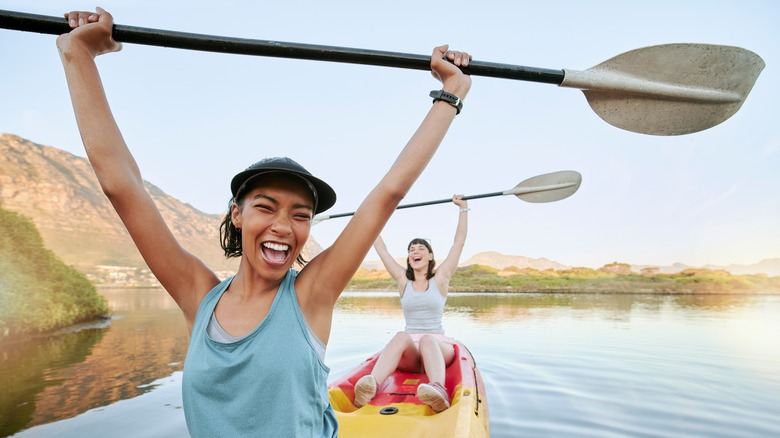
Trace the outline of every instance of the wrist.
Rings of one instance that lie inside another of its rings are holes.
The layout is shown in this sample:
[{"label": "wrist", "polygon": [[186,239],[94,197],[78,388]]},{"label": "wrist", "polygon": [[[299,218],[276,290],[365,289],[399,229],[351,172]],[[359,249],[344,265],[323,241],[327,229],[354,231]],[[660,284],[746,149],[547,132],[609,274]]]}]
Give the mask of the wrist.
[{"label": "wrist", "polygon": [[58,42],[57,47],[63,62],[76,63],[86,61],[93,61],[96,56],[87,46],[77,41],[68,40],[62,43]]},{"label": "wrist", "polygon": [[456,115],[460,113],[462,109],[463,105],[462,101],[457,95],[447,92],[443,90],[432,90],[428,95],[433,98],[433,103],[440,101],[444,102],[450,105],[456,109]]},{"label": "wrist", "polygon": [[442,83],[442,90],[451,94],[458,96],[461,100],[465,99],[470,89],[470,83],[466,83],[463,81],[458,81],[453,80]]},{"label": "wrist", "polygon": [[468,207],[461,207],[460,210],[461,213],[467,212],[471,209]]}]

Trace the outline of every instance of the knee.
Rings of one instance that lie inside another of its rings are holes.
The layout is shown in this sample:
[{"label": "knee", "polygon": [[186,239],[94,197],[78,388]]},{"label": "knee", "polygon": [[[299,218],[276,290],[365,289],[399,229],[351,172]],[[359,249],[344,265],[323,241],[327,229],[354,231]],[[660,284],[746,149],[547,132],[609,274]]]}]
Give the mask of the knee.
[{"label": "knee", "polygon": [[409,345],[413,345],[413,341],[411,337],[408,333],[404,332],[397,332],[391,339],[388,344],[388,346],[394,346],[398,347],[403,348]]},{"label": "knee", "polygon": [[434,348],[438,348],[438,340],[433,336],[429,335],[425,334],[427,335],[424,335],[420,338],[419,343],[421,349]]}]

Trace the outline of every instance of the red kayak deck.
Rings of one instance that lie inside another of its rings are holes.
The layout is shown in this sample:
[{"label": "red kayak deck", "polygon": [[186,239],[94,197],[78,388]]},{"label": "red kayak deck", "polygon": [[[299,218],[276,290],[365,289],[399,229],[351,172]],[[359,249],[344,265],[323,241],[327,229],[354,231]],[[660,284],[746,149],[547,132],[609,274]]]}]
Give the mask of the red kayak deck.
[{"label": "red kayak deck", "polygon": [[340,425],[340,436],[346,437],[355,436],[439,436],[454,437],[465,436],[474,437],[489,436],[487,401],[481,376],[469,351],[462,343],[453,340],[456,358],[446,371],[445,384],[452,407],[438,414],[416,397],[418,384],[429,382],[426,375],[397,370],[381,385],[376,396],[365,406],[359,409],[354,406],[354,385],[361,377],[370,373],[380,353],[375,354],[343,376],[329,385],[329,396]]}]

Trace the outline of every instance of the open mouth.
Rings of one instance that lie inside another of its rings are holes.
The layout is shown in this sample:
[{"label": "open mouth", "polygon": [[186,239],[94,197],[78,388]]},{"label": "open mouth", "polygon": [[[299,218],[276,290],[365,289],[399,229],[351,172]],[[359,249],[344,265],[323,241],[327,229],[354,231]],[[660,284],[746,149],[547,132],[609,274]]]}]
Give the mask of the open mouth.
[{"label": "open mouth", "polygon": [[269,263],[278,264],[282,264],[287,259],[289,252],[289,245],[270,242],[264,242],[262,245],[262,252],[263,256]]}]

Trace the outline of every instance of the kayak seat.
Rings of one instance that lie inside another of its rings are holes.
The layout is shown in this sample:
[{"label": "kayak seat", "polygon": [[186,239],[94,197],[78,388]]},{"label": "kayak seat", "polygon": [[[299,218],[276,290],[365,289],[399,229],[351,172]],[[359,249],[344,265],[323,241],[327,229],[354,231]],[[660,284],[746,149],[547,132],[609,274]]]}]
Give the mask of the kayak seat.
[{"label": "kayak seat", "polygon": [[[407,372],[396,369],[377,390],[377,394],[363,409],[372,406],[376,409],[391,406],[399,409],[393,414],[422,415],[435,415],[436,413],[416,397],[418,385],[429,382],[425,374]],[[354,395],[354,386],[360,378],[372,371],[378,357],[380,353],[376,353],[340,379],[330,385],[329,391],[332,407],[339,412],[353,412],[359,409],[353,405]],[[446,368],[444,385],[450,401],[454,403],[453,396],[462,381],[462,352],[459,345],[454,344],[455,358],[450,366]]]}]

